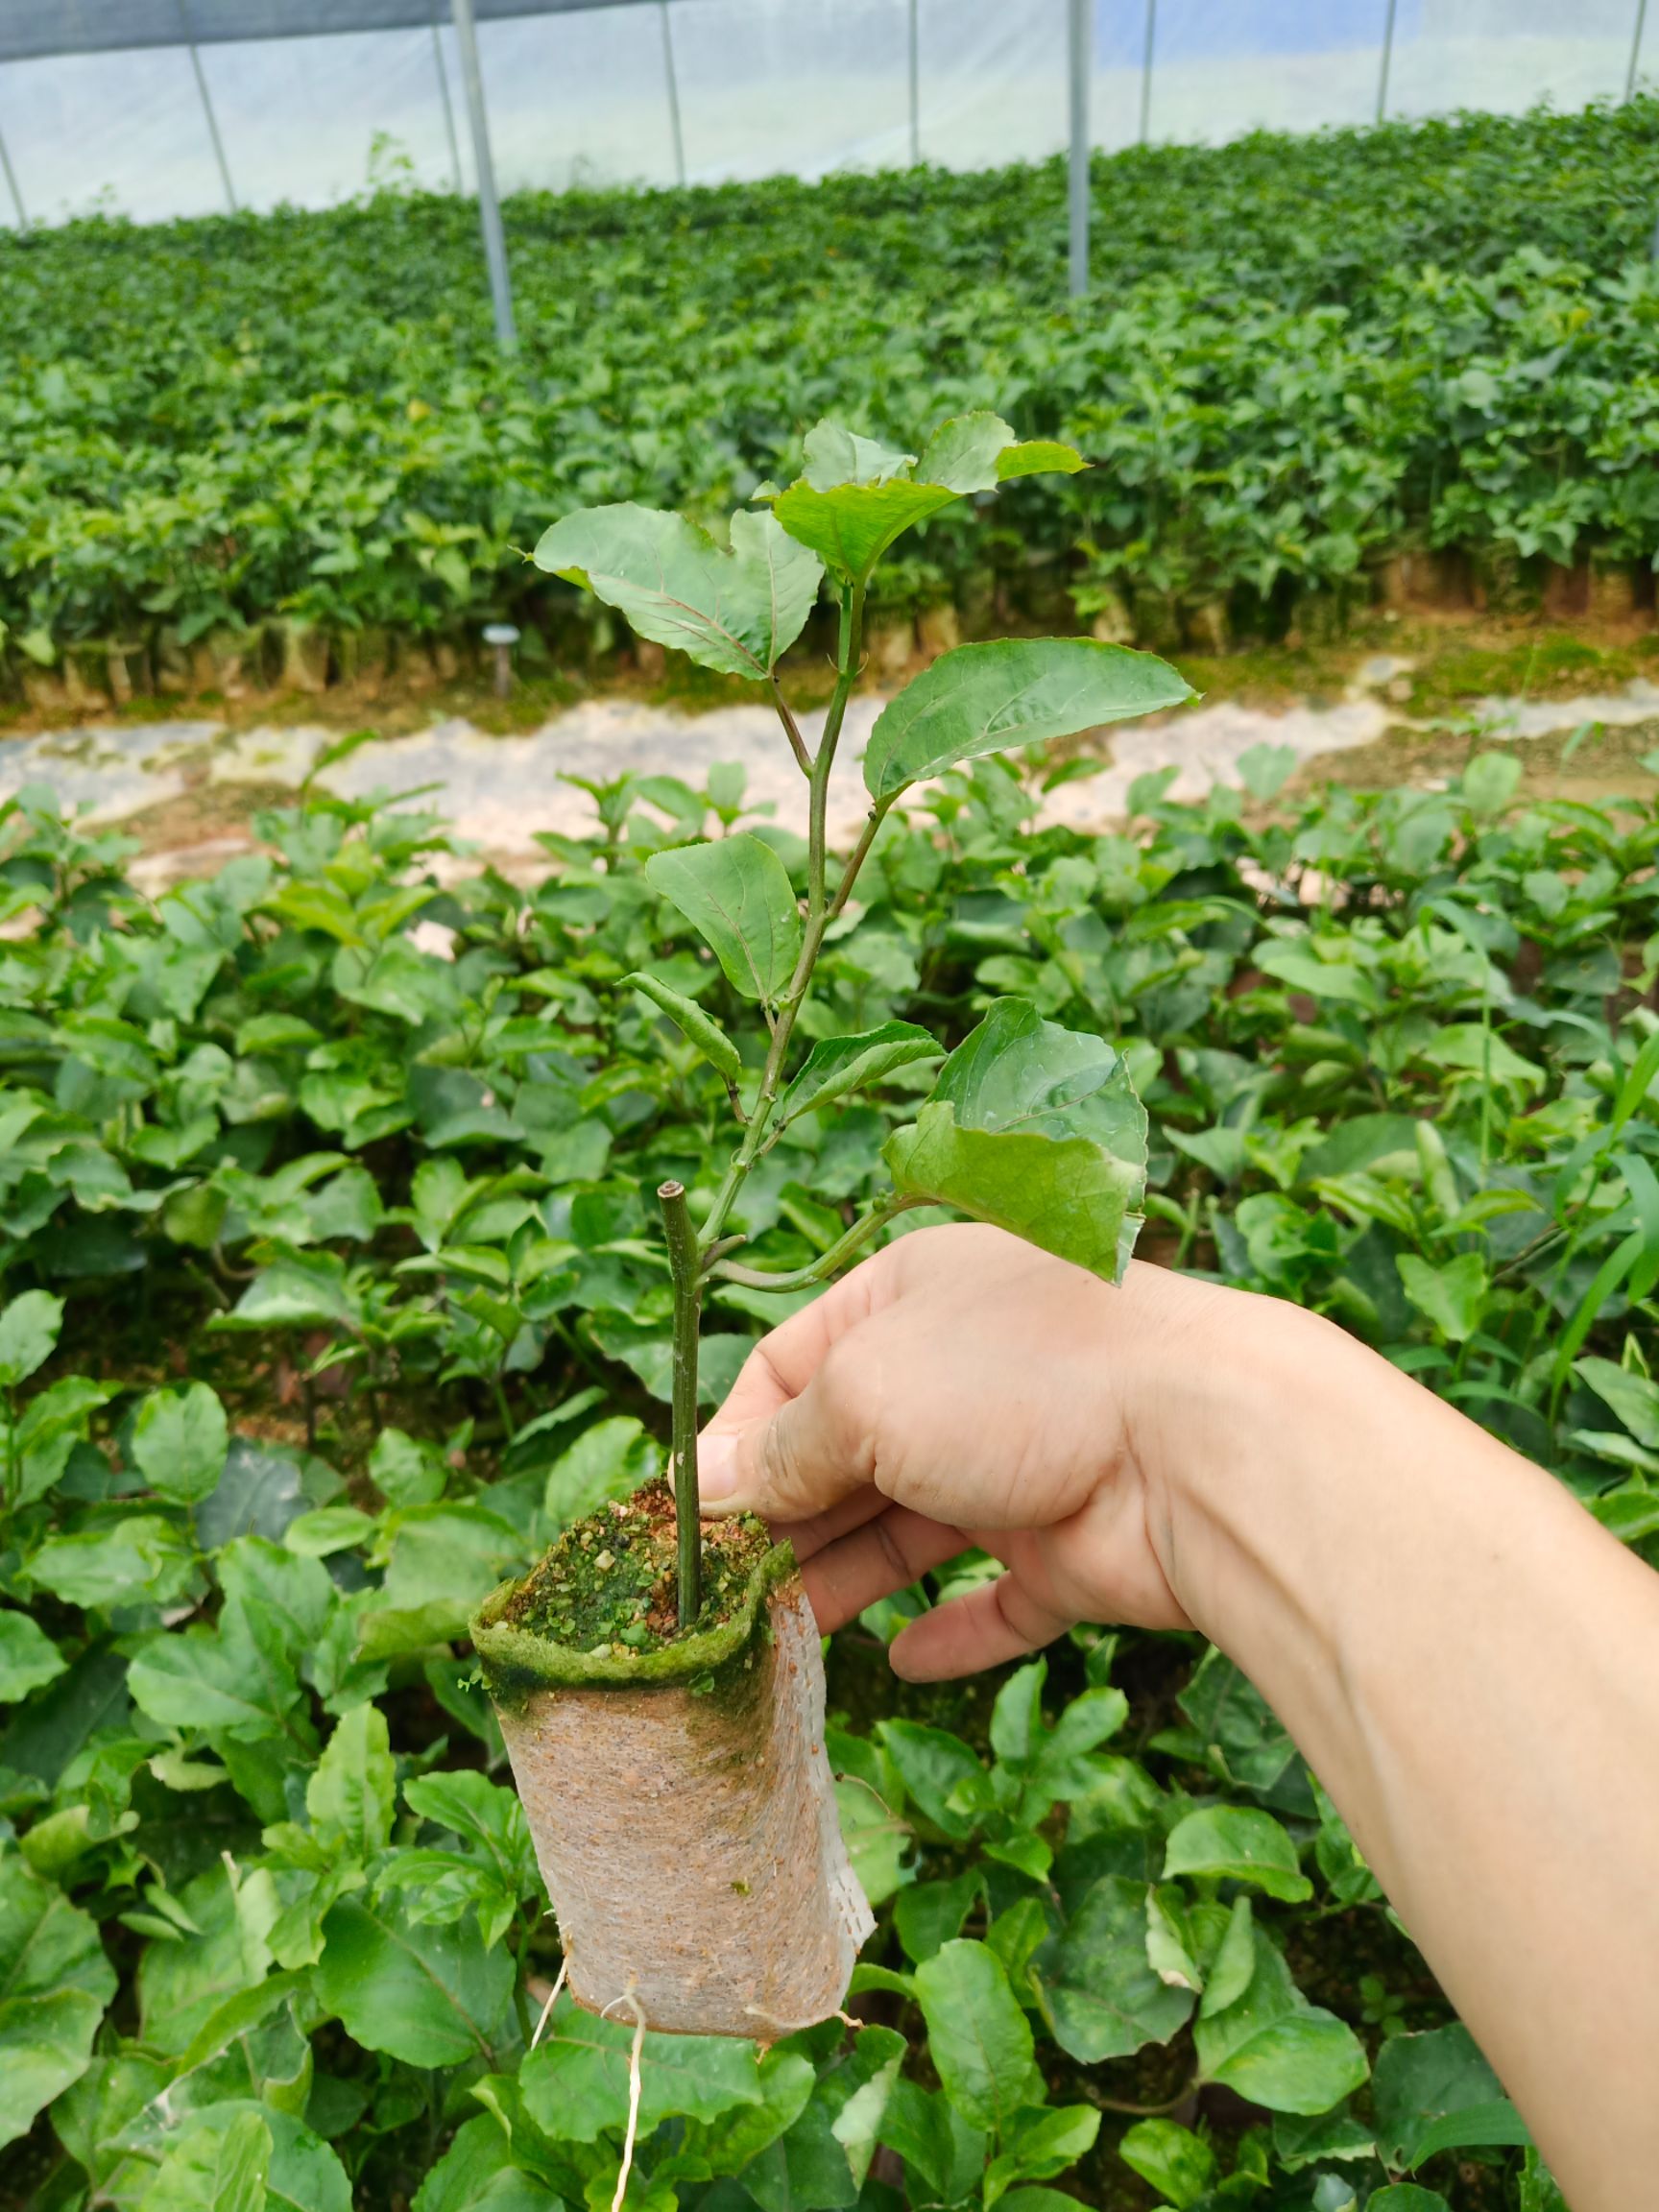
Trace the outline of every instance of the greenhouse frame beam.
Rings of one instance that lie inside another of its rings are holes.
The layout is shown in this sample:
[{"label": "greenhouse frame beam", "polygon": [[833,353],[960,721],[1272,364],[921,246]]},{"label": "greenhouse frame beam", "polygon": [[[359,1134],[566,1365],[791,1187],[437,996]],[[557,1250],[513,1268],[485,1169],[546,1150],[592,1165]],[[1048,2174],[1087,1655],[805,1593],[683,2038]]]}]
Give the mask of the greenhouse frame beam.
[{"label": "greenhouse frame beam", "polygon": [[474,157],[478,203],[497,340],[504,353],[516,353],[517,345],[510,275],[490,140],[472,0],[450,0],[460,54]]},{"label": "greenhouse frame beam", "polygon": [[1647,0],[1638,0],[1636,18],[1631,46],[1623,97],[1627,102],[1634,97],[1645,31]]},{"label": "greenhouse frame beam", "polygon": [[686,171],[678,78],[668,0],[658,0],[669,121],[676,182],[683,188],[686,182]]},{"label": "greenhouse frame beam", "polygon": [[919,0],[907,0],[907,94],[910,163],[913,167],[921,164],[920,97],[920,49]]},{"label": "greenhouse frame beam", "polygon": [[1087,296],[1090,284],[1091,153],[1090,90],[1094,0],[1069,0],[1069,96],[1070,117],[1069,184],[1069,286],[1071,299],[1078,301]]},{"label": "greenhouse frame beam", "polygon": [[447,66],[444,54],[441,29],[435,0],[431,35],[435,73],[439,88],[450,160],[454,192],[459,195],[465,190]]},{"label": "greenhouse frame beam", "polygon": [[1397,0],[1386,0],[1374,123],[1380,125],[1384,121],[1389,88],[1397,12]]},{"label": "greenhouse frame beam", "polygon": [[1144,23],[1139,125],[1139,143],[1144,147],[1149,141],[1151,104],[1155,59],[1157,17],[1156,0],[1146,0]]},{"label": "greenhouse frame beam", "polygon": [[214,156],[226,197],[228,212],[235,214],[238,210],[236,195],[192,22],[188,0],[179,0],[180,17],[185,32],[185,42]]},{"label": "greenhouse frame beam", "polygon": [[9,191],[16,212],[19,228],[26,232],[30,228],[30,221],[3,134],[0,134],[0,170],[4,171]]}]

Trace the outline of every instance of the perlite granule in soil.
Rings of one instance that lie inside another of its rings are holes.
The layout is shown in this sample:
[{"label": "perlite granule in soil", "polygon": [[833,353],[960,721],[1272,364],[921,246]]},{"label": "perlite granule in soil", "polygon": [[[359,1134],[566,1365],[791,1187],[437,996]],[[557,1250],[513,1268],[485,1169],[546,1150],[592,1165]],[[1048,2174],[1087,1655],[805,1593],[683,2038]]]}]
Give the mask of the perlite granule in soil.
[{"label": "perlite granule in soil", "polygon": [[472,1629],[559,1924],[573,1995],[588,2009],[626,2017],[631,1997],[652,2029],[769,2040],[831,2015],[841,2006],[858,1948],[875,1925],[843,1846],[824,1739],[824,1682],[819,1634],[791,1552],[754,1520],[718,1523],[705,1533],[705,1603],[695,1624],[674,1630],[674,1516],[668,1486],[658,1482],[567,1532],[533,1572],[488,1600]]}]

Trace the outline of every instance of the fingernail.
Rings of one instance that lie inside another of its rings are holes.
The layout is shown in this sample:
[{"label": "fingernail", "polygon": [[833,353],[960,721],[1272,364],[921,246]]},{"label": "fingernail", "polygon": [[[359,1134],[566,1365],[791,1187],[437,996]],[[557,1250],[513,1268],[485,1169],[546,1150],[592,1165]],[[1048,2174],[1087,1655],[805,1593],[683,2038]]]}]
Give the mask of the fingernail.
[{"label": "fingernail", "polygon": [[733,1498],[738,1486],[737,1438],[730,1432],[704,1435],[699,1443],[697,1464],[700,1504],[706,1508],[718,1505]]}]

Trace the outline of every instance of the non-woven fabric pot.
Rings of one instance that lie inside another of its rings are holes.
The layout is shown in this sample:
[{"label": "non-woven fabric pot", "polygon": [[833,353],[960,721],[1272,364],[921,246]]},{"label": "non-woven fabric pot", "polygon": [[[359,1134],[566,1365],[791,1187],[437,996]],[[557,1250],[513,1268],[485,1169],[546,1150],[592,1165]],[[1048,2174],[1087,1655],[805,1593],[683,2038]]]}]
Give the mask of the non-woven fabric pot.
[{"label": "non-woven fabric pot", "polygon": [[875,1924],[844,1849],[824,1738],[825,1689],[819,1634],[789,1547],[778,1545],[754,1567],[740,1608],[722,1625],[653,1653],[594,1657],[548,1641],[503,1618],[516,1586],[494,1592],[471,1627],[561,1932],[572,1995],[588,2010],[628,2017],[630,1997],[653,2030],[771,2040],[832,2015],[842,2004],[858,1949]]}]

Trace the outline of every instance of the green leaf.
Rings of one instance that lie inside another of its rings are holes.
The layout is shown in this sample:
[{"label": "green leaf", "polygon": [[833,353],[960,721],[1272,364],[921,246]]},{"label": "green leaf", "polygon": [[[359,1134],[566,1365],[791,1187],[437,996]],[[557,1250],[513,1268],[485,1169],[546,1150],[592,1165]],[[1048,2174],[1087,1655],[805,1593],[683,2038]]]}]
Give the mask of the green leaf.
[{"label": "green leaf", "polygon": [[844,2155],[855,2187],[862,2189],[875,2154],[886,2108],[907,2050],[905,2038],[894,2030],[872,2024],[859,2031],[850,2051],[838,2058],[818,2083],[814,2100],[830,2118],[830,2131]]},{"label": "green leaf", "polygon": [[1525,2152],[1520,2181],[1519,2212],[1569,2212],[1565,2198],[1550,2170],[1534,2147],[1527,2147]]},{"label": "green leaf", "polygon": [[1440,2030],[1387,2037],[1379,2053],[1372,2081],[1379,2155],[1391,2170],[1407,2170],[1418,2162],[1418,2144],[1431,2129],[1453,2115],[1488,2109],[1503,2100],[1503,2087],[1466,2028],[1455,2022]]},{"label": "green leaf", "polygon": [[39,1368],[57,1345],[64,1311],[63,1301],[41,1290],[30,1290],[11,1301],[0,1312],[0,1386],[13,1387]]},{"label": "green leaf", "polygon": [[428,2171],[413,2201],[412,2212],[564,2212],[563,2200],[550,2195],[545,2185],[517,2165],[511,2142],[492,2113],[464,2122],[445,2154]]},{"label": "green leaf", "polygon": [[374,1486],[393,1506],[406,1507],[436,1503],[443,1496],[447,1475],[440,1452],[395,1427],[386,1427],[377,1434],[371,1454],[369,1472]]},{"label": "green leaf", "polygon": [[1006,1229],[1113,1282],[1120,1277],[1139,1227],[1146,1160],[1146,1121],[1119,1055],[1101,1040],[1048,1023],[1025,1000],[997,1000],[979,1026],[950,1054],[914,1125],[895,1131],[882,1151],[899,1192],[949,1205]]},{"label": "green leaf", "polygon": [[1082,2200],[1067,2193],[1041,2186],[1018,2187],[998,2200],[1000,2212],[1080,2212]]},{"label": "green leaf", "polygon": [[1309,2116],[1279,2114],[1274,2120],[1272,2133],[1274,2154],[1292,2174],[1326,2161],[1367,2161],[1375,2155],[1374,2131],[1352,2114],[1346,2099],[1324,2114]]},{"label": "green leaf", "polygon": [[169,1603],[182,1592],[196,1571],[194,1554],[188,1537],[173,1524],[155,1515],[134,1514],[108,1527],[50,1538],[28,1561],[31,1581],[71,1603],[86,1609]]},{"label": "green leaf", "polygon": [[1312,1885],[1300,1871],[1294,1842],[1282,1825],[1267,1813],[1248,1808],[1221,1807],[1197,1810],[1184,1817],[1168,1835],[1164,1871],[1166,1879],[1183,1875],[1244,1881],[1286,1902],[1300,1902],[1312,1895]]},{"label": "green leaf", "polygon": [[876,1083],[902,1067],[941,1055],[943,1049],[930,1032],[915,1024],[893,1020],[864,1033],[815,1041],[807,1059],[782,1094],[779,1119],[783,1123]]},{"label": "green leaf", "polygon": [[988,491],[1010,479],[1040,472],[1074,473],[1085,466],[1081,456],[1070,446],[1048,441],[1019,442],[1012,428],[993,412],[975,412],[947,421],[931,435],[914,470],[917,481],[943,486],[961,494]]},{"label": "green leaf", "polygon": [[864,758],[864,781],[873,798],[880,801],[964,761],[1021,745],[1057,738],[1178,706],[1193,695],[1176,670],[1151,655],[1089,638],[1002,639],[960,646],[942,655],[878,716]]},{"label": "green leaf", "polygon": [[1212,1961],[1199,2008],[1205,2017],[1226,2010],[1241,1997],[1250,1984],[1256,1969],[1256,1939],[1252,1901],[1246,1896],[1236,1898],[1219,1945]]},{"label": "green leaf", "polygon": [[917,1967],[915,1978],[918,1999],[927,2026],[930,2056],[950,2103],[973,2125],[998,2131],[1031,2097],[1034,2048],[1030,2026],[1013,1994],[1000,1960],[983,1943],[957,1938]]},{"label": "green leaf", "polygon": [[276,1326],[352,1326],[360,1316],[347,1286],[344,1262],[336,1255],[317,1252],[276,1260],[261,1269],[244,1292],[230,1314],[218,1316],[214,1325],[220,1328],[264,1328]]},{"label": "green leaf", "polygon": [[1207,1650],[1177,1701],[1199,1737],[1204,1751],[1224,1779],[1259,1796],[1278,1811],[1295,1816],[1314,1816],[1316,1808],[1304,1765],[1287,1732],[1247,1677],[1214,1646]]},{"label": "green leaf", "polygon": [[788,533],[815,550],[841,577],[863,582],[878,558],[902,532],[966,493],[992,490],[1009,478],[1046,470],[1070,473],[1085,465],[1072,448],[1046,441],[1020,444],[1008,424],[993,413],[977,412],[948,421],[931,436],[921,459],[823,421],[805,439],[803,477],[774,499],[773,512]]},{"label": "green leaf", "polygon": [[1513,797],[1523,775],[1522,762],[1513,755],[1488,751],[1480,754],[1468,763],[1459,781],[1459,788],[1466,805],[1478,814],[1492,814],[1502,811]]},{"label": "green leaf", "polygon": [[[550,2136],[569,2142],[591,2143],[608,2130],[620,2131],[626,2125],[629,2095],[629,2059],[635,2030],[627,2023],[588,2014],[565,1996],[556,2008],[541,2044],[525,2060],[519,2078],[527,2112]],[[755,2046],[730,2038],[651,2032],[645,2038],[641,2060],[639,2124],[642,2136],[665,2118],[679,2116],[709,2122],[733,2107],[757,2104],[764,2101]]]},{"label": "green leaf", "polygon": [[140,2202],[139,2212],[266,2212],[267,2179],[273,2147],[270,2129],[259,2113],[248,2110],[223,2128],[210,2123],[188,2127],[161,2162],[155,2180]]},{"label": "green leaf", "polygon": [[1272,2110],[1305,2114],[1321,2114],[1363,2082],[1368,2072],[1364,2051],[1349,2028],[1333,2014],[1309,2005],[1293,1983],[1283,1959],[1260,1929],[1255,1929],[1253,1972],[1246,1987],[1225,2008],[1201,2013],[1193,2032],[1202,2075]]},{"label": "green leaf", "polygon": [[500,1940],[522,1898],[541,1896],[541,1881],[527,1819],[516,1794],[467,1769],[414,1778],[405,1787],[405,1801],[417,1815],[453,1833],[466,1848],[461,1853],[400,1851],[381,1878],[402,1877],[411,1861],[424,1860],[432,1869],[412,1903],[422,1920],[446,1921],[458,1917],[461,1907],[469,1902],[477,1911],[488,1942]]},{"label": "green leaf", "polygon": [[964,494],[995,489],[1000,479],[999,459],[1017,442],[1012,428],[996,414],[983,410],[949,420],[932,433],[915,469],[916,479]]},{"label": "green leaf", "polygon": [[352,2212],[351,2186],[338,2156],[312,2129],[292,2113],[268,2102],[258,2105],[241,2098],[203,2105],[190,2115],[191,2121],[223,2132],[251,2117],[267,2128],[273,2149],[266,2178],[265,2212]]},{"label": "green leaf", "polygon": [[943,487],[891,479],[882,483],[846,484],[821,491],[803,479],[776,497],[772,511],[788,535],[814,553],[836,574],[858,584],[866,580],[878,560],[902,533],[954,501],[959,494]]},{"label": "green leaf", "polygon": [[902,2079],[895,2083],[882,2123],[881,2141],[903,2159],[908,2174],[917,2175],[926,2185],[929,2203],[957,2205],[980,2190],[989,2142],[985,2131],[967,2121],[944,2095],[926,2091],[914,2082]]},{"label": "green leaf", "polygon": [[1178,2212],[1187,2212],[1201,2200],[1216,2178],[1217,2163],[1211,2146],[1190,2129],[1165,2118],[1150,2118],[1137,2122],[1125,2133],[1117,2148],[1124,2162]]},{"label": "green leaf", "polygon": [[1178,1895],[1153,1887],[1147,1896],[1147,1961],[1162,1983],[1170,1987],[1203,1991],[1204,1979],[1192,1954],[1195,1945],[1186,1924]]},{"label": "green leaf", "polygon": [[822,573],[819,561],[765,512],[739,511],[731,520],[731,551],[723,551],[708,533],[681,516],[628,503],[580,511],[547,529],[535,549],[536,565],[590,589],[601,600],[619,609],[638,635],[684,652],[705,668],[762,680],[804,626],[817,595]]},{"label": "green leaf", "polygon": [[1476,1331],[1488,1295],[1489,1280],[1485,1262],[1478,1253],[1464,1253],[1438,1266],[1411,1254],[1400,1254],[1396,1262],[1407,1298],[1442,1336],[1454,1343],[1463,1343]]},{"label": "green leaf", "polygon": [[546,1477],[543,1510],[555,1533],[587,1518],[603,1503],[631,1496],[657,1469],[657,1454],[639,1422],[631,1415],[616,1415],[591,1425],[555,1460]]},{"label": "green leaf", "polygon": [[704,936],[734,989],[749,998],[775,1003],[789,983],[802,949],[802,927],[795,896],[782,862],[773,849],[757,836],[744,832],[707,843],[674,849],[652,855],[643,870],[652,887],[670,901]]},{"label": "green leaf", "polygon": [[1481,2147],[1518,2147],[1531,2144],[1531,2136],[1522,2116],[1508,2100],[1501,2098],[1480,2105],[1468,2106],[1446,2115],[1428,2126],[1414,2140],[1407,2164],[1415,2168],[1447,2150]]},{"label": "green leaf", "polygon": [[487,1949],[474,1923],[437,1927],[416,1924],[401,1901],[390,1896],[371,1906],[354,1897],[336,1902],[325,1921],[325,1950],[316,1970],[317,1991],[329,2011],[338,2013],[348,2032],[368,2051],[384,2051],[413,2066],[456,2066],[477,2057],[489,2058],[511,1997],[515,1964],[504,1948]]},{"label": "green leaf", "polygon": [[95,1922],[12,1855],[0,1860],[0,2148],[26,2135],[36,2114],[85,2070],[104,2008],[115,1994],[116,1979],[103,1951]]},{"label": "green leaf", "polygon": [[853,1869],[869,1904],[875,1908],[901,1889],[905,1881],[905,1852],[911,1837],[910,1827],[891,1811],[868,1784],[858,1778],[838,1778],[834,1787],[839,1826]]},{"label": "green leaf", "polygon": [[15,1431],[16,1477],[12,1497],[15,1503],[27,1503],[48,1494],[64,1475],[78,1441],[86,1438],[90,1415],[117,1393],[113,1385],[96,1383],[86,1378],[71,1375],[60,1379],[32,1397]]},{"label": "green leaf", "polygon": [[803,481],[818,491],[827,492],[845,485],[879,485],[912,470],[917,456],[850,430],[829,419],[823,419],[805,434],[803,449],[804,461]]},{"label": "green leaf", "polygon": [[1076,449],[1061,442],[1043,440],[1019,441],[998,456],[998,481],[1002,483],[1039,473],[1074,474],[1090,466]]},{"label": "green leaf", "polygon": [[1087,2064],[1131,2056],[1149,2042],[1166,2042],[1193,2013],[1191,1991],[1164,1984],[1148,1962],[1146,1886],[1123,1876],[1106,1874],[1094,1883],[1062,1933],[1038,1951],[1035,1966],[1054,2038],[1070,2056]]},{"label": "green leaf", "polygon": [[1101,2115],[1089,2104],[1020,2112],[999,2139],[1002,2147],[986,2170],[983,2200],[988,2212],[1017,2180],[1043,2180],[1064,2173],[1089,2152],[1098,2134]]},{"label": "green leaf", "polygon": [[1452,2212],[1446,2200],[1437,2192],[1407,2183],[1387,2185],[1372,2194],[1367,2202],[1367,2212]]},{"label": "green leaf", "polygon": [[389,1842],[394,1818],[396,1778],[386,1718],[375,1705],[366,1703],[352,1708],[339,1722],[306,1786],[306,1805],[314,1833],[325,1848],[366,1863]]},{"label": "green leaf", "polygon": [[1601,1358],[1586,1357],[1574,1361],[1574,1371],[1603,1402],[1637,1441],[1649,1451],[1659,1451],[1659,1386],[1644,1376]]},{"label": "green leaf", "polygon": [[30,1617],[9,1609],[0,1612],[0,1703],[16,1703],[66,1671],[67,1664],[55,1645]]},{"label": "green leaf", "polygon": [[742,1074],[742,1062],[736,1046],[696,1002],[681,995],[650,974],[636,971],[622,980],[651,1001],[677,1025],[689,1043],[728,1082],[735,1083]]},{"label": "green leaf", "polygon": [[902,1719],[892,1719],[880,1723],[880,1739],[909,1796],[919,1812],[948,1837],[960,1841],[973,1832],[974,1819],[951,1805],[951,1796],[962,1782],[983,1780],[984,1769],[970,1746],[949,1732]]},{"label": "green leaf", "polygon": [[132,1455],[137,1466],[153,1489],[165,1498],[181,1503],[197,1502],[214,1490],[224,1470],[229,1440],[228,1422],[217,1394],[204,1382],[193,1382],[181,1386],[150,1392],[140,1406],[132,1430]]},{"label": "green leaf", "polygon": [[899,1892],[894,1909],[894,1926],[905,1954],[912,1961],[921,1962],[932,1957],[948,1942],[957,1937],[971,1911],[983,1893],[985,1877],[980,1869],[973,1865],[951,1880],[910,1884]]}]

